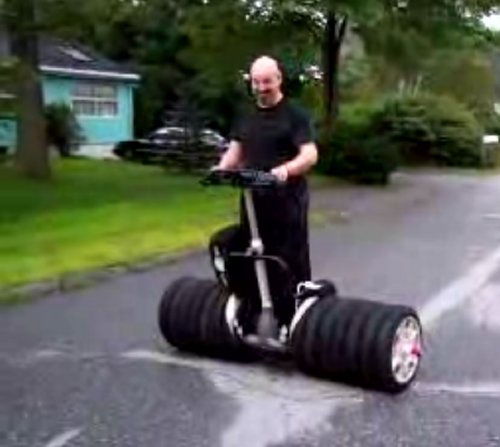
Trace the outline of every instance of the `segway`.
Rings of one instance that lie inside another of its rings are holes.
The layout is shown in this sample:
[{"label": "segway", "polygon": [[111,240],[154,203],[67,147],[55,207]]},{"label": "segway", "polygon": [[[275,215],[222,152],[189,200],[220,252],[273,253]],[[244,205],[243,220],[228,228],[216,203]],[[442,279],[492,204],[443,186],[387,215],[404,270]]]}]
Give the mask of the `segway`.
[{"label": "segway", "polygon": [[[181,277],[169,285],[162,297],[159,308],[158,321],[160,330],[167,343],[179,349],[223,359],[245,361],[258,359],[260,353],[274,353],[294,359],[301,370],[315,376],[390,393],[397,393],[406,390],[416,378],[422,358],[423,332],[419,317],[413,308],[363,299],[340,296],[334,283],[328,280],[315,280],[296,285],[292,283],[288,268],[283,259],[266,252],[260,236],[252,193],[259,188],[279,188],[283,186],[275,176],[266,172],[248,169],[210,171],[201,183],[206,186],[229,186],[241,188],[248,218],[249,231],[244,231],[240,222],[217,231],[209,241],[210,258],[216,279]],[[281,299],[294,300],[295,311],[290,322],[284,326],[279,324],[275,311]]]}]

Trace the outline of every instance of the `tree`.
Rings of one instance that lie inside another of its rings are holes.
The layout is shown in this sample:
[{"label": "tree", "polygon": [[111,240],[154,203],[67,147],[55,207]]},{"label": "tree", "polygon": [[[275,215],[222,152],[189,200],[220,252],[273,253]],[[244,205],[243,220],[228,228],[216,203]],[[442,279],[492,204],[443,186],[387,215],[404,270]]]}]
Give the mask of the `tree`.
[{"label": "tree", "polygon": [[386,1],[384,12],[376,22],[364,23],[358,28],[365,42],[365,47],[377,66],[383,69],[378,71],[383,75],[382,83],[397,88],[401,93],[418,91],[421,87],[430,62],[446,52],[455,52],[470,48],[478,48],[486,43],[486,35],[484,27],[480,21],[480,15],[488,12],[492,2],[477,6],[478,2],[434,1],[423,0],[419,2],[414,0],[398,2],[395,6],[392,1]]},{"label": "tree", "polygon": [[248,103],[250,89],[246,77],[249,65],[254,58],[264,53],[278,58],[284,64],[286,73],[285,90],[292,96],[299,95],[303,87],[299,78],[305,67],[316,61],[315,50],[310,33],[302,25],[291,34],[289,24],[277,19],[272,11],[264,9],[266,5],[254,2],[215,0],[188,9],[182,24],[190,43],[181,54],[181,59],[195,70],[195,90],[202,103],[215,112],[219,112],[225,116],[217,126],[226,132],[234,115]]},{"label": "tree", "polygon": [[390,65],[394,72],[400,74],[400,86],[409,85],[413,88],[418,87],[421,82],[420,63],[430,57],[436,49],[449,47],[456,48],[470,45],[481,40],[484,27],[480,23],[481,17],[494,11],[500,4],[499,0],[381,0],[269,0],[264,8],[273,10],[282,21],[287,21],[295,26],[300,23],[314,35],[317,43],[322,49],[322,63],[324,98],[324,123],[330,129],[339,111],[339,72],[341,61],[341,52],[350,24],[357,34],[362,36],[368,53],[385,61],[386,67]]},{"label": "tree", "polygon": [[[488,109],[492,110],[495,96],[495,75],[490,61],[481,51],[465,50],[443,50],[430,61],[424,79],[425,86],[430,90],[452,96],[475,111],[480,112]],[[456,73],[460,73],[459,78]]]},{"label": "tree", "polygon": [[319,65],[322,76],[322,120],[326,128],[331,128],[336,120],[341,100],[346,97],[341,90],[346,78],[357,79],[354,71],[346,75],[347,62],[343,56],[344,51],[350,44],[353,33],[363,38],[364,44],[370,65],[357,65],[359,76],[378,73],[386,88],[414,91],[422,86],[429,61],[438,49],[462,47],[482,39],[479,18],[500,4],[499,0],[261,0],[110,0],[87,0],[78,8],[74,8],[74,0],[37,0],[44,5],[40,12],[51,31],[86,42],[114,59],[133,63],[141,68],[143,79],[137,97],[137,128],[141,133],[158,124],[166,107],[188,96],[200,107],[219,113],[232,114],[234,101],[245,97],[244,72],[253,57],[265,52],[283,59],[289,75],[287,87],[294,95],[312,87],[301,82],[301,77],[310,65]]},{"label": "tree", "polygon": [[[324,123],[328,125],[333,122],[338,112],[339,82],[339,73],[341,50],[348,28],[350,15],[357,17],[372,17],[378,4],[377,0],[346,0],[342,1],[318,0],[263,0],[259,2],[247,1],[237,2],[226,0],[206,1],[191,17],[188,31],[193,47],[191,51],[195,54],[191,60],[208,60],[215,57],[216,62],[212,64],[204,63],[205,67],[209,66],[217,72],[210,78],[225,77],[238,72],[248,64],[250,58],[264,51],[279,56],[292,67],[292,73],[303,72],[308,65],[316,64],[319,59],[323,76]],[[228,46],[229,35],[232,42]]]},{"label": "tree", "polygon": [[[39,6],[39,19],[41,28],[45,31],[55,34],[64,39],[85,43],[115,60],[122,61],[132,60],[138,44],[137,39],[140,29],[145,24],[141,20],[141,11],[153,1],[142,2],[127,0],[87,0],[76,5],[74,0],[37,0]],[[161,5],[157,5],[157,14],[162,15]]]},{"label": "tree", "polygon": [[21,172],[31,178],[46,179],[51,175],[48,150],[46,142],[45,125],[43,110],[43,103],[39,71],[37,29],[35,19],[35,9],[34,0],[4,0],[4,12],[11,42],[12,53],[17,58],[18,70],[18,77],[15,87],[17,106],[17,123],[18,132],[16,156],[16,165]]},{"label": "tree", "polygon": [[191,92],[191,82],[196,72],[181,56],[182,52],[189,45],[189,41],[182,27],[182,22],[190,6],[200,2],[196,0],[144,0],[137,4],[135,15],[139,24],[137,27],[136,46],[132,54],[134,62],[140,67],[143,77],[142,84],[138,90],[136,107],[137,117],[136,128],[140,133],[144,133],[159,125],[163,124],[165,113],[183,98],[188,97]]},{"label": "tree", "polygon": [[309,34],[311,44],[318,49],[317,56],[320,62],[323,86],[323,123],[327,131],[331,129],[339,112],[340,84],[339,74],[341,63],[342,48],[351,25],[376,21],[381,13],[380,1],[375,0],[268,0],[267,8],[273,11],[274,20],[283,23],[288,29],[288,34],[300,29]]}]

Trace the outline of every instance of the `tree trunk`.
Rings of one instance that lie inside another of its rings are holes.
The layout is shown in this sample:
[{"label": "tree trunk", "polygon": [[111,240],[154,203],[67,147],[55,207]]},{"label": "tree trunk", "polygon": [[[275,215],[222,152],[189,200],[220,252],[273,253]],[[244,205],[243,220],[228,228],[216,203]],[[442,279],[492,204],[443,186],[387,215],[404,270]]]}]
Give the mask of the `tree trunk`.
[{"label": "tree trunk", "polygon": [[43,108],[43,101],[39,70],[38,45],[37,30],[35,22],[35,9],[34,0],[9,0],[8,4],[12,13],[8,28],[11,39],[12,53],[18,58],[20,66],[20,74],[16,87],[18,116],[17,123],[17,136],[16,165],[23,174],[31,178],[44,179],[49,178],[51,174]]},{"label": "tree trunk", "polygon": [[330,10],[327,14],[327,21],[324,34],[323,51],[324,101],[324,121],[327,132],[332,129],[339,112],[339,81],[340,53],[347,26],[348,17],[337,15],[334,11]]}]

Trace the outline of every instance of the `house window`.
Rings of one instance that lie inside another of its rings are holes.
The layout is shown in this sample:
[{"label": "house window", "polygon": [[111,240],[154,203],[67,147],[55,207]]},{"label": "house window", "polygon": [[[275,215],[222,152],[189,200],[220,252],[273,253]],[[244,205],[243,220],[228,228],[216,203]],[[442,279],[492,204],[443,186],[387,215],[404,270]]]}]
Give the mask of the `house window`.
[{"label": "house window", "polygon": [[82,116],[109,117],[114,117],[118,115],[118,99],[117,88],[115,85],[91,83],[85,83],[81,82],[74,85],[72,96],[72,104],[75,114]]}]

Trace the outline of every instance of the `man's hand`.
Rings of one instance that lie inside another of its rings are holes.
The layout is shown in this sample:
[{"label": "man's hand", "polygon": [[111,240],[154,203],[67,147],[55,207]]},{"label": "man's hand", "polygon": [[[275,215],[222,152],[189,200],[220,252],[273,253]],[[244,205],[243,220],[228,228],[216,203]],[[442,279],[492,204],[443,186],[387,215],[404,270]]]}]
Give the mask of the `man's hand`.
[{"label": "man's hand", "polygon": [[309,171],[311,167],[315,165],[318,157],[316,145],[313,143],[309,143],[301,146],[299,150],[299,154],[292,160],[272,169],[271,173],[278,177],[279,180],[284,182],[288,180],[290,177],[304,174]]},{"label": "man's hand", "polygon": [[286,182],[287,180],[289,175],[287,167],[283,165],[272,169],[270,173],[274,175],[282,182]]}]

